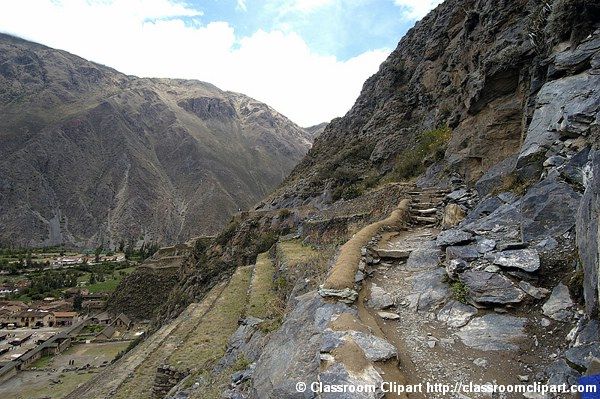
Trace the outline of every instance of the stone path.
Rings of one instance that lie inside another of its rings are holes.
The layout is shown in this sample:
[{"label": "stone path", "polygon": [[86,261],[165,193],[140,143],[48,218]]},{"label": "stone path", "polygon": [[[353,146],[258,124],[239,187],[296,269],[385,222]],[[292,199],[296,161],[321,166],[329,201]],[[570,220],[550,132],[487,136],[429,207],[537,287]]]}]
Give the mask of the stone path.
[{"label": "stone path", "polygon": [[[440,242],[445,245],[463,241],[471,237],[459,237],[451,231],[437,238],[439,231],[436,226],[441,218],[440,205],[445,193],[432,191],[426,193],[410,192],[413,201],[410,207],[412,227],[401,231],[387,231],[375,237],[365,251],[366,276],[360,298],[369,316],[361,315],[362,321],[382,332],[382,337],[397,348],[400,360],[398,368],[403,377],[395,378],[411,384],[444,383],[449,385],[475,383],[521,384],[532,381],[560,344],[560,334],[542,332],[539,315],[521,314],[515,310],[494,307],[480,308],[456,300],[458,290],[461,286],[453,287],[442,262],[444,253],[439,246]],[[480,394],[428,394],[409,394],[408,398],[477,398],[490,397]],[[520,300],[525,293],[515,288]],[[514,396],[493,396],[500,398],[524,397]],[[499,274],[482,272],[497,278]],[[482,292],[486,295],[492,295],[483,287]],[[505,290],[497,294],[508,294]],[[469,255],[461,253],[460,258]]]}]

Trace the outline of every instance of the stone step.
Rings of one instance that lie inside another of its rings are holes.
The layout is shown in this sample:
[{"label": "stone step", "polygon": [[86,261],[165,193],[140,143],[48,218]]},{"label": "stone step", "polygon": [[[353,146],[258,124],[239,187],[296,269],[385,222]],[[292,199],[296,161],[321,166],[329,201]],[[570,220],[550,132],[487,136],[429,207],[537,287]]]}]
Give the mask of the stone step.
[{"label": "stone step", "polygon": [[416,209],[428,209],[434,207],[435,207],[436,204],[432,202],[420,202],[416,203],[412,203],[410,206],[411,208]]},{"label": "stone step", "polygon": [[401,260],[408,259],[411,251],[405,250],[394,249],[376,248],[374,251],[380,259],[390,259]]},{"label": "stone step", "polygon": [[421,209],[411,209],[410,212],[412,215],[413,213],[421,216],[425,215],[429,215],[436,214],[437,212],[437,208],[433,207],[435,208]]},{"label": "stone step", "polygon": [[429,223],[433,224],[437,223],[437,218],[435,217],[418,216],[414,216],[416,217],[413,217],[413,220],[420,223]]}]

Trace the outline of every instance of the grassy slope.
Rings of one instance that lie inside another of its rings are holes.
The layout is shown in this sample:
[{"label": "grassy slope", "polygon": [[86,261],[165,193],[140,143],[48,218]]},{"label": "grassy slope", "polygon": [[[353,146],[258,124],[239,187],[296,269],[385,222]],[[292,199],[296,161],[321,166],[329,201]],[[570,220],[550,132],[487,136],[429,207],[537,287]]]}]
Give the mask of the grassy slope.
[{"label": "grassy slope", "polygon": [[205,316],[202,321],[193,331],[181,347],[172,354],[168,361],[171,365],[183,370],[187,369],[197,372],[207,368],[224,355],[229,337],[238,328],[238,320],[244,315],[248,298],[247,294],[252,274],[252,266],[245,266],[237,269],[224,291],[211,309]]},{"label": "grassy slope", "polygon": [[114,398],[116,399],[123,398],[146,398],[150,397],[153,384],[156,372],[158,366],[163,363],[173,350],[174,346],[179,344],[203,319],[203,317],[220,294],[223,288],[223,284],[218,284],[209,292],[200,304],[194,304],[190,305],[189,319],[177,326],[161,344],[158,348],[149,355],[135,370],[133,377],[124,382],[119,388]]}]

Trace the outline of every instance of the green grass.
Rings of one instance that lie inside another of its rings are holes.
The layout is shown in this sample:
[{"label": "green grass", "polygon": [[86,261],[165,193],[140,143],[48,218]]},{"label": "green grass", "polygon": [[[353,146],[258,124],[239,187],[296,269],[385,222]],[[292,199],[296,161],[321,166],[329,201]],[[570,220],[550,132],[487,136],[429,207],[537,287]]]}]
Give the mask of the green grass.
[{"label": "green grass", "polygon": [[[81,384],[89,380],[95,374],[89,373],[68,372],[60,374],[58,378],[61,382],[57,384],[53,384],[49,382],[47,377],[39,378],[31,377],[31,383],[24,384],[17,390],[13,392],[7,391],[1,392],[7,396],[0,395],[3,397],[17,399],[25,399],[50,397],[54,399],[60,399],[67,395]],[[25,371],[29,374],[34,372]],[[28,375],[26,378],[29,379]]]},{"label": "green grass", "polygon": [[240,267],[232,276],[229,283],[211,309],[205,316],[202,321],[192,332],[185,342],[172,354],[167,363],[182,370],[191,369],[195,375],[208,368],[224,355],[229,337],[238,328],[238,321],[244,314],[248,300],[247,293],[252,273],[252,267]]},{"label": "green grass", "polygon": [[307,263],[317,257],[318,251],[311,247],[303,244],[300,240],[290,240],[278,243],[277,249],[282,260],[287,265],[292,267]]},{"label": "green grass", "polygon": [[257,257],[255,269],[252,281],[247,312],[249,316],[265,319],[273,317],[273,309],[276,305],[277,298],[273,289],[274,287],[273,281],[275,272],[275,268],[273,263],[267,253],[262,253]]},{"label": "green grass", "polygon": [[461,281],[456,281],[451,284],[452,297],[456,300],[463,303],[467,304],[469,299],[469,290],[467,286]]},{"label": "green grass", "polygon": [[[93,284],[86,284],[85,286],[91,293],[108,292],[114,292],[116,288],[123,278],[121,272],[125,273],[125,275],[131,274],[135,269],[135,267],[130,267],[118,270],[117,270],[111,275],[106,276],[106,280],[102,282],[98,282]],[[78,278],[78,282],[84,282],[88,283],[90,278],[90,273],[85,273]]]},{"label": "green grass", "polygon": [[265,320],[260,326],[261,330],[265,333],[276,329],[281,325],[284,309],[284,305],[277,294],[276,290],[275,273],[275,266],[273,262],[269,257],[268,253],[261,253],[257,258],[249,295],[248,307],[246,311],[247,315]]},{"label": "green grass", "polygon": [[[126,380],[118,389],[112,398],[117,399],[145,399],[151,397],[152,393],[152,387],[156,374],[157,369],[172,353],[174,348],[182,344],[197,326],[202,323],[204,314],[210,309],[213,303],[221,292],[222,286],[219,284],[212,289],[204,298],[200,304],[192,304],[181,314],[175,322],[179,323],[169,335],[161,341],[159,346],[145,358],[143,362],[137,367],[131,377]],[[152,336],[146,340],[144,345],[148,345],[157,336]],[[143,347],[134,349],[134,351],[144,351]],[[134,352],[132,356],[140,356],[139,352]],[[122,369],[117,368],[115,372],[122,373]],[[185,320],[181,320],[184,316]]]},{"label": "green grass", "polygon": [[36,361],[31,365],[31,369],[32,368],[42,369],[47,367],[51,364],[53,357],[52,355],[45,355]]}]

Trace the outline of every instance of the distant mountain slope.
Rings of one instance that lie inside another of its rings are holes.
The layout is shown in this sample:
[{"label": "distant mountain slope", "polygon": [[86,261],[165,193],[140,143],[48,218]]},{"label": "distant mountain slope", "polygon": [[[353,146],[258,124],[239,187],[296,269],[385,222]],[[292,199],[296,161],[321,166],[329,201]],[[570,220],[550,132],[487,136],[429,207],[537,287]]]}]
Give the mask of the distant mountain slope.
[{"label": "distant mountain slope", "polygon": [[325,122],[312,126],[304,128],[307,132],[309,132],[312,138],[313,139],[314,139],[320,136],[323,132],[328,124],[328,122]]},{"label": "distant mountain slope", "polygon": [[241,94],[222,91],[210,84],[197,81],[162,79],[140,79],[85,60],[68,53],[0,34],[0,193],[0,243],[16,245],[46,245],[69,243],[84,245],[115,244],[122,240],[144,239],[168,243],[197,235],[217,232],[235,211],[249,207],[280,183],[310,147],[311,135],[268,106]]}]

